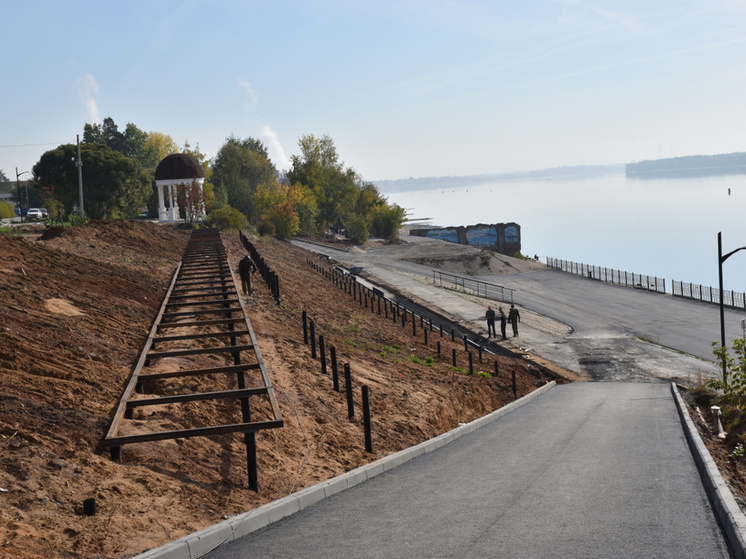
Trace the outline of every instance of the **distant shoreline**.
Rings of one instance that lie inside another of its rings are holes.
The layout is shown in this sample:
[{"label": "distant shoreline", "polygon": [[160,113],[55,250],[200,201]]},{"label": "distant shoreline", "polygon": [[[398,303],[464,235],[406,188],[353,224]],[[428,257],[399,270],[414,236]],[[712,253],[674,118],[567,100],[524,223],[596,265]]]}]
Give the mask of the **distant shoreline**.
[{"label": "distant shoreline", "polygon": [[567,179],[590,178],[624,173],[629,179],[692,178],[741,174],[746,175],[746,152],[706,156],[701,155],[642,161],[634,163],[606,165],[567,166],[520,172],[457,176],[440,176],[372,181],[382,194],[411,191],[443,189],[452,189],[492,182],[552,179]]}]

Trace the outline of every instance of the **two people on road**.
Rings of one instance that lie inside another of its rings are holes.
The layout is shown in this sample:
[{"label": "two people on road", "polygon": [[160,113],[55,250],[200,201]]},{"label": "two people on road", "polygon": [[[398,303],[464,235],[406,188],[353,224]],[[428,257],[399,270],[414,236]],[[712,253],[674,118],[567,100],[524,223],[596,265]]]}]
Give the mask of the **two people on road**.
[{"label": "two people on road", "polygon": [[[506,339],[506,324],[508,319],[500,306],[496,314],[495,310],[489,305],[486,314],[488,334],[488,338],[494,337],[497,338],[495,323],[499,318],[500,324],[502,339]],[[517,326],[515,328],[517,332]]]},{"label": "two people on road", "polygon": [[241,280],[243,292],[246,295],[250,295],[252,291],[251,275],[256,271],[256,266],[249,256],[247,255],[239,261],[238,269]]}]

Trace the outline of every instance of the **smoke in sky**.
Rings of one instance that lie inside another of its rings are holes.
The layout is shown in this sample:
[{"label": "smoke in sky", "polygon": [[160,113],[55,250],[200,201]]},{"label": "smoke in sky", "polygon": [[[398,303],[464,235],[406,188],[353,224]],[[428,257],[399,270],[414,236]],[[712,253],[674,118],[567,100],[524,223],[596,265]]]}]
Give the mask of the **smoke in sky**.
[{"label": "smoke in sky", "polygon": [[259,133],[260,138],[266,143],[270,158],[277,168],[279,170],[286,170],[290,168],[290,161],[284,149],[279,140],[277,133],[268,125],[263,125]]},{"label": "smoke in sky", "polygon": [[254,106],[257,102],[257,95],[251,83],[247,81],[239,80],[237,85],[247,94],[247,101],[246,108],[248,109]]},{"label": "smoke in sky", "polygon": [[90,74],[86,74],[78,80],[78,91],[79,97],[84,107],[86,122],[95,123],[99,123],[100,119],[99,110],[97,102],[97,97],[99,93],[99,85],[95,78]]}]

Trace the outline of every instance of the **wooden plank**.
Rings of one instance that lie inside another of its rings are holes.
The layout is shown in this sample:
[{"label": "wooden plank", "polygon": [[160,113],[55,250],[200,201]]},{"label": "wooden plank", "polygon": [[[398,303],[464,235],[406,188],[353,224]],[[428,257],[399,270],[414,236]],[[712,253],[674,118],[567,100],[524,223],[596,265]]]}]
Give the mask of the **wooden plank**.
[{"label": "wooden plank", "polygon": [[246,423],[194,428],[179,430],[162,431],[135,435],[113,437],[105,439],[101,444],[105,447],[111,447],[122,446],[127,444],[184,438],[199,436],[211,436],[227,434],[239,432],[248,433],[255,433],[261,430],[279,428],[283,427],[284,424],[282,419],[278,420],[272,420]]},{"label": "wooden plank", "polygon": [[177,317],[198,315],[209,314],[227,314],[233,312],[241,312],[242,309],[239,307],[229,307],[231,308],[219,309],[195,310],[189,311],[185,311],[164,313],[162,318],[172,318]]},{"label": "wooden plank", "polygon": [[234,336],[248,335],[250,331],[244,330],[236,330],[232,331],[226,330],[225,331],[204,333],[200,333],[168,336],[157,336],[152,340],[157,343],[164,342],[182,340],[209,338],[215,337]]},{"label": "wooden plank", "polygon": [[234,346],[222,346],[207,348],[201,348],[174,350],[154,352],[148,352],[148,359],[171,357],[193,355],[199,355],[215,353],[232,353],[242,351],[253,350],[255,345],[236,345]]},{"label": "wooden plank", "polygon": [[154,373],[140,374],[138,378],[142,381],[149,380],[156,380],[170,378],[174,378],[224,373],[231,374],[260,368],[259,363],[250,363],[252,364],[232,365],[228,365],[220,367],[167,371]]},{"label": "wooden plank", "polygon": [[236,399],[266,394],[267,390],[265,386],[256,388],[250,388],[220,391],[161,396],[149,398],[140,398],[127,401],[127,409],[133,409],[141,407],[198,401],[224,399]]},{"label": "wooden plank", "polygon": [[212,305],[220,305],[228,303],[234,303],[239,301],[236,297],[231,299],[218,299],[206,301],[185,301],[169,302],[166,307],[185,307],[189,306]]},{"label": "wooden plank", "polygon": [[243,317],[233,317],[231,318],[214,319],[198,321],[190,321],[178,322],[176,321],[163,323],[163,322],[158,325],[158,329],[166,328],[185,327],[196,327],[228,324],[241,322],[245,321]]}]

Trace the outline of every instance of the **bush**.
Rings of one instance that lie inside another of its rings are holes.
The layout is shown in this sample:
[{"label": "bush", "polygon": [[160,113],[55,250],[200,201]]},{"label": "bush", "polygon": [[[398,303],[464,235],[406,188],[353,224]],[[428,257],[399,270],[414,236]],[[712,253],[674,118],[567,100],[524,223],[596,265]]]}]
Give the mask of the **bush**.
[{"label": "bush", "polygon": [[264,219],[259,222],[257,226],[257,234],[264,237],[269,236],[275,236],[275,228],[273,223],[269,220]]},{"label": "bush", "polygon": [[15,217],[15,213],[13,205],[7,202],[0,202],[0,218],[7,219]]},{"label": "bush", "polygon": [[221,230],[243,230],[247,225],[247,219],[241,212],[229,206],[221,206],[208,213],[207,220],[208,225],[216,227]]},{"label": "bush", "polygon": [[365,218],[358,216],[354,216],[349,222],[347,226],[349,238],[355,244],[363,244],[367,242],[369,234],[367,224]]}]

